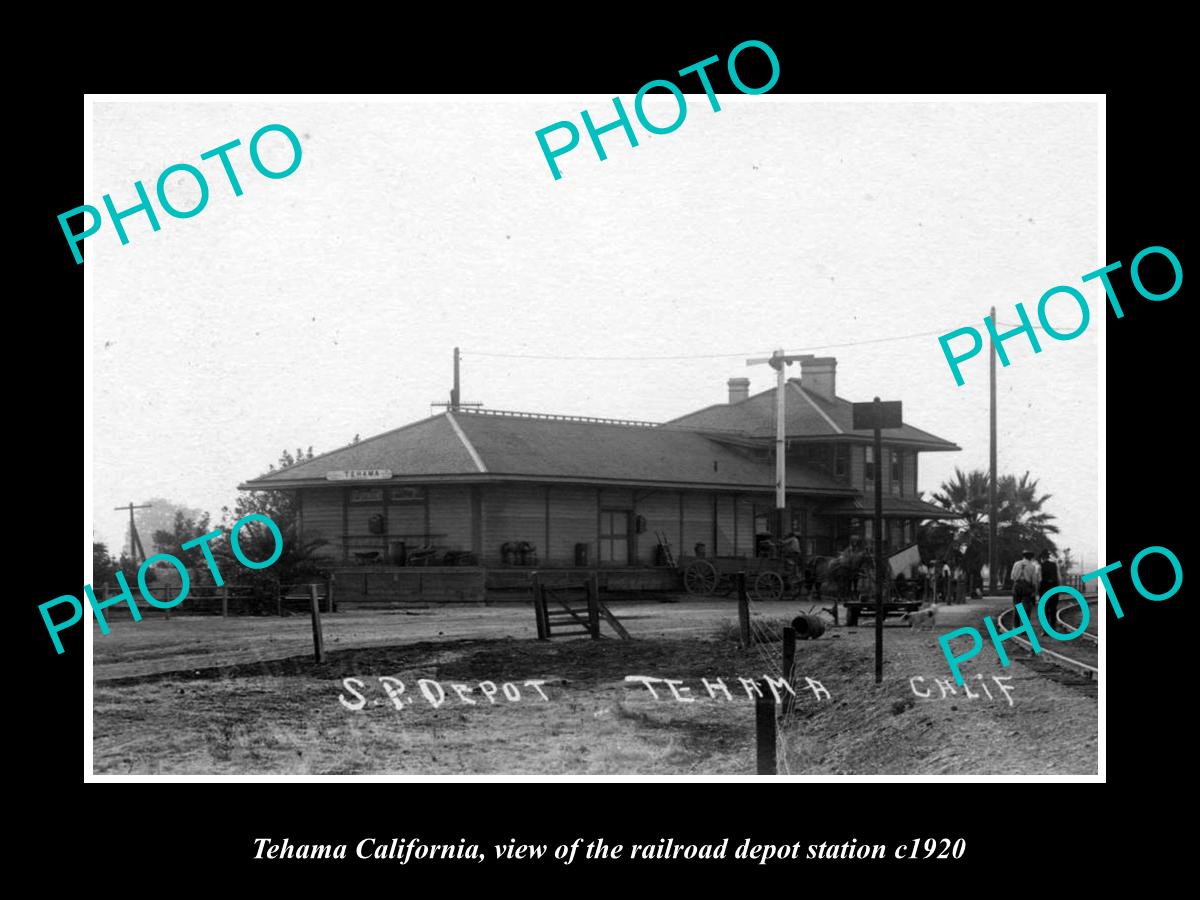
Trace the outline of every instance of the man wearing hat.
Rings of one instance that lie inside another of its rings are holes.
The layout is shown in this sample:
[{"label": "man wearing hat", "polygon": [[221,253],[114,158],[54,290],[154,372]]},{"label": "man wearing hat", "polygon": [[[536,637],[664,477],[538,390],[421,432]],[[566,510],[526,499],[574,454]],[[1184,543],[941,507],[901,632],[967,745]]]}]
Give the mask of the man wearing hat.
[{"label": "man wearing hat", "polygon": [[[1048,549],[1044,549],[1040,556],[1040,578],[1038,590],[1039,597],[1047,593],[1060,584],[1060,576],[1057,563],[1052,552]],[[1056,594],[1050,598],[1046,605],[1046,619],[1055,628],[1056,617],[1059,595]]]},{"label": "man wearing hat", "polygon": [[1041,576],[1040,567],[1034,559],[1034,552],[1031,548],[1023,551],[1022,558],[1015,562],[1011,571],[1011,577],[1013,585],[1013,602],[1014,608],[1024,602],[1028,616],[1032,619],[1036,612],[1035,602],[1037,598],[1037,589]]},{"label": "man wearing hat", "polygon": [[781,555],[785,562],[789,578],[797,578],[800,572],[801,548],[799,536],[792,531],[787,533],[781,544]]}]

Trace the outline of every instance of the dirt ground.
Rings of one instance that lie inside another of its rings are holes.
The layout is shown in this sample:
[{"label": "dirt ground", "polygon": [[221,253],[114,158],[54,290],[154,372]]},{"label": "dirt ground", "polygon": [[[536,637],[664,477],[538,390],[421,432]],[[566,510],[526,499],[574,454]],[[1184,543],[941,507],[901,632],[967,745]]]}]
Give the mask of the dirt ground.
[{"label": "dirt ground", "polygon": [[[324,616],[327,663],[314,664],[307,617],[217,618],[180,616],[114,623],[109,636],[94,631],[94,770],[112,774],[753,774],[755,768],[753,679],[780,675],[780,643],[764,643],[743,651],[736,643],[735,605],[729,601],[611,602],[635,640],[537,639],[530,606],[458,607]],[[1095,774],[1097,769],[1097,704],[1095,686],[1046,677],[1018,661],[1004,670],[989,651],[964,666],[970,694],[946,681],[951,676],[935,637],[958,624],[978,624],[986,608],[958,607],[934,631],[912,630],[890,620],[885,630],[884,682],[874,684],[873,628],[830,628],[821,639],[797,644],[795,712],[779,728],[781,774]],[[791,619],[799,610],[793,603],[755,604],[755,625]],[[643,682],[629,676],[675,680]]]}]

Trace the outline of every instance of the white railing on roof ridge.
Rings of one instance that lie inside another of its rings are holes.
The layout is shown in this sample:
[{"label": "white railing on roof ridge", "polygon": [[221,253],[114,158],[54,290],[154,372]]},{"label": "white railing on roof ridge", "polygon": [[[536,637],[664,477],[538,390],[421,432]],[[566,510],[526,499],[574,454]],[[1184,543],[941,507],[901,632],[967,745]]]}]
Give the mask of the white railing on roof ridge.
[{"label": "white railing on roof ridge", "polygon": [[560,421],[618,425],[655,428],[660,427],[661,423],[637,420],[619,419],[563,415],[468,407],[460,407],[452,412],[474,415],[486,415]]}]

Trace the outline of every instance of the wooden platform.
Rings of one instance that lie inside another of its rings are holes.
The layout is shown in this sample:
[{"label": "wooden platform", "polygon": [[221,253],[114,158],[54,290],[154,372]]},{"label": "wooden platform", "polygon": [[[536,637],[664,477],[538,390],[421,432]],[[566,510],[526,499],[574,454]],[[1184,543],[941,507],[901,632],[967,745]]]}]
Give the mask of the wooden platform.
[{"label": "wooden platform", "polygon": [[358,566],[346,565],[333,570],[338,610],[397,608],[445,603],[529,602],[531,575],[536,571],[544,584],[552,586],[578,583],[595,576],[602,591],[636,591],[675,590],[679,589],[679,577],[675,570],[664,567],[419,567]]}]

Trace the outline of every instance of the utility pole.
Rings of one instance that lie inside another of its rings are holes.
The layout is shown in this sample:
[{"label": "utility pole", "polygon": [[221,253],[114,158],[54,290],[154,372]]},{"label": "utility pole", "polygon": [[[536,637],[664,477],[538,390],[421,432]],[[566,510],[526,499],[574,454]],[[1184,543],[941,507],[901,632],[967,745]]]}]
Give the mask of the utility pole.
[{"label": "utility pole", "polygon": [[453,385],[450,399],[451,407],[455,412],[459,408],[460,400],[460,351],[458,347],[455,347],[453,353]]},{"label": "utility pole", "polygon": [[484,403],[475,401],[461,402],[460,383],[460,348],[455,347],[453,353],[453,384],[450,394],[449,402],[438,402],[430,403],[431,407],[444,407],[449,412],[455,412],[464,407],[482,407]]},{"label": "utility pole", "polygon": [[[994,595],[1000,591],[997,579],[998,575],[997,542],[997,414],[996,391],[996,358],[994,338],[989,337],[990,405],[990,471],[988,489],[989,519],[988,534],[989,591]],[[991,310],[991,321],[995,323],[995,306]]]},{"label": "utility pole", "polygon": [[874,546],[873,553],[875,564],[874,576],[876,600],[875,635],[875,680],[877,684],[882,682],[883,656],[884,584],[886,580],[890,580],[890,568],[883,558],[882,543],[883,539],[884,521],[882,513],[882,485],[885,474],[883,468],[882,439],[882,406],[880,398],[876,396],[873,400],[873,413],[874,419],[873,440],[875,465],[874,494]]},{"label": "utility pole", "polygon": [[793,363],[814,358],[811,354],[787,356],[783,349],[778,349],[768,358],[759,358],[747,360],[747,365],[768,364],[777,371],[776,406],[776,540],[781,539],[787,530],[786,517],[786,432],[785,423],[786,409],[785,398],[786,379],[784,367]]},{"label": "utility pole", "polygon": [[882,459],[882,429],[902,427],[902,403],[898,401],[881,401],[877,395],[871,403],[852,403],[852,426],[855,431],[869,429],[873,431],[874,462],[874,548],[873,552],[875,597],[875,682],[881,684],[883,675],[883,649],[884,587],[886,582],[890,595],[890,563],[883,559],[882,549],[884,522],[882,507],[882,481],[885,476]]},{"label": "utility pole", "polygon": [[134,516],[134,510],[151,508],[151,504],[135,506],[132,501],[126,506],[114,508],[114,511],[122,511],[128,509],[130,518],[130,551],[135,563],[138,563],[138,555],[140,554],[141,561],[145,561],[146,555],[141,541],[137,531]]}]

